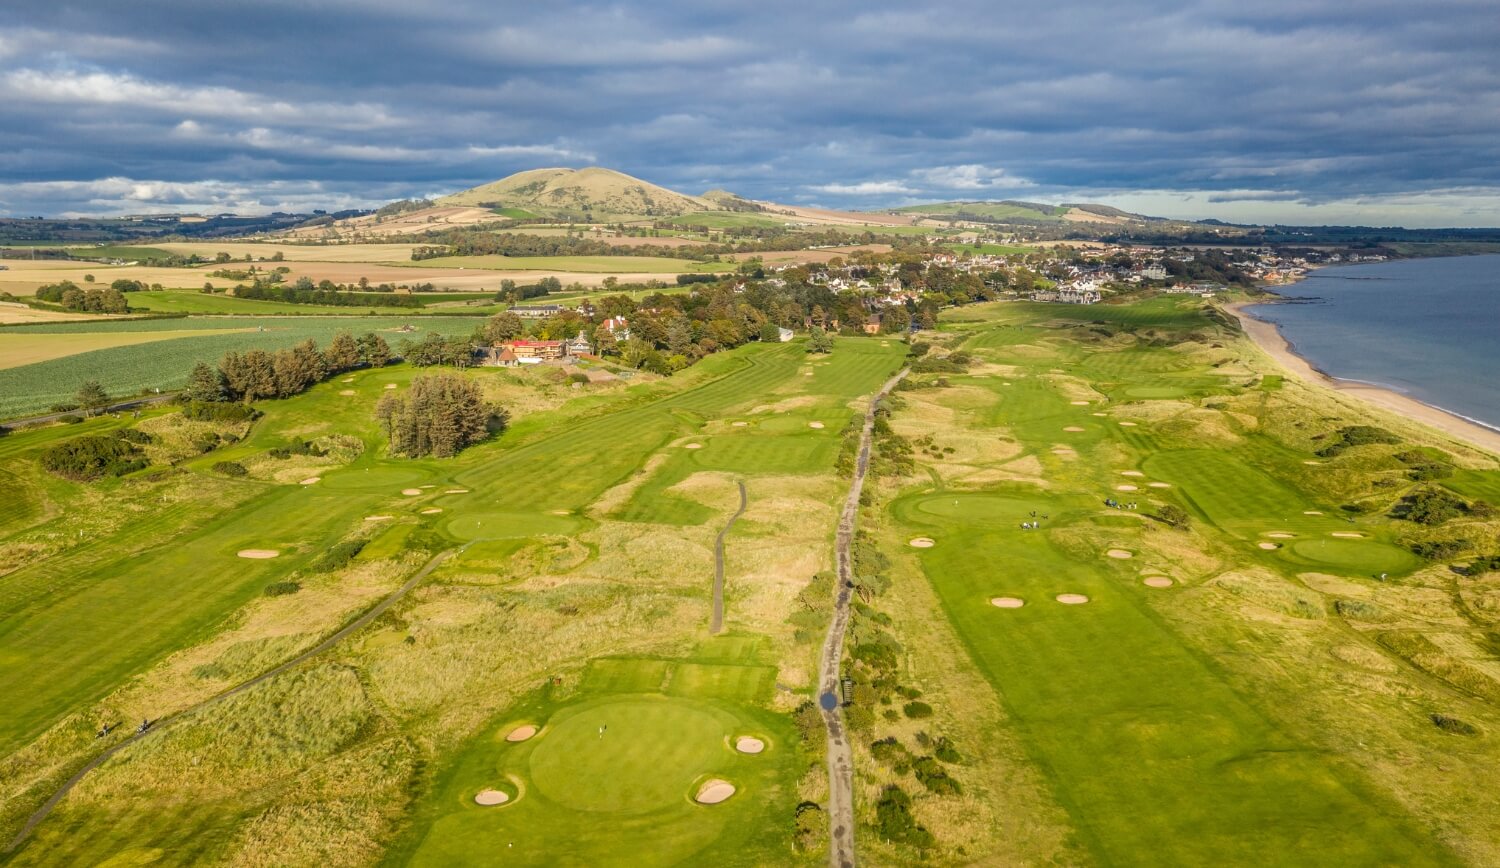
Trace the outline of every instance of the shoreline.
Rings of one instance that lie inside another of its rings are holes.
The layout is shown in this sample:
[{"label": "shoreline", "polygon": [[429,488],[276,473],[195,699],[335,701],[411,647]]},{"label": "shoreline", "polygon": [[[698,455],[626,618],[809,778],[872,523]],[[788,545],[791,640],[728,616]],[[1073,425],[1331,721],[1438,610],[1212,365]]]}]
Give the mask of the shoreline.
[{"label": "shoreline", "polygon": [[1493,455],[1500,456],[1500,432],[1404,394],[1382,386],[1334,377],[1319,369],[1298,353],[1276,324],[1258,318],[1243,309],[1249,305],[1265,303],[1245,301],[1226,304],[1222,308],[1236,318],[1247,337],[1289,374],[1308,383],[1326,387],[1351,396],[1375,407],[1393,412],[1409,420],[1424,424],[1468,445]]}]

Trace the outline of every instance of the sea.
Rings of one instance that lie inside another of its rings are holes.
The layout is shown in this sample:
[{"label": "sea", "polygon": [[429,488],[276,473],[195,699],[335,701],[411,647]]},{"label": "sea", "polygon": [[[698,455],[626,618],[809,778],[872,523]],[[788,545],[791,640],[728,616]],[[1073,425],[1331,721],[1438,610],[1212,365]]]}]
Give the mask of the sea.
[{"label": "sea", "polygon": [[1330,377],[1378,385],[1485,426],[1500,431],[1500,254],[1354,264],[1316,269],[1302,282],[1276,290],[1292,303],[1256,304],[1247,310],[1258,318],[1277,324],[1297,353]]}]

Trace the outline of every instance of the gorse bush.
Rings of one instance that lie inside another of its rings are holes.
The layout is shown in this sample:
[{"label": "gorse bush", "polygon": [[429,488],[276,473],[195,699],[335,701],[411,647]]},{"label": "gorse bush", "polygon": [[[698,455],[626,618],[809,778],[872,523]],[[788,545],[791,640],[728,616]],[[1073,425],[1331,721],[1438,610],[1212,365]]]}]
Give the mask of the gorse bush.
[{"label": "gorse bush", "polygon": [[364,548],[369,540],[359,538],[338,543],[322,554],[312,565],[312,569],[322,572],[334,571],[348,565]]},{"label": "gorse bush", "polygon": [[1394,444],[1402,442],[1397,436],[1386,430],[1372,426],[1357,425],[1344,427],[1335,432],[1334,439],[1315,453],[1322,457],[1335,457],[1350,448],[1364,445],[1387,444]]},{"label": "gorse bush", "polygon": [[248,471],[243,465],[236,462],[228,461],[221,461],[214,464],[211,469],[215,472],[226,476],[237,477],[242,477],[246,476]]},{"label": "gorse bush", "polygon": [[39,458],[43,468],[52,473],[72,480],[87,481],[106,476],[120,476],[149,466],[149,461],[132,442],[117,436],[103,435],[87,435],[75,439],[62,442],[44,451]]}]

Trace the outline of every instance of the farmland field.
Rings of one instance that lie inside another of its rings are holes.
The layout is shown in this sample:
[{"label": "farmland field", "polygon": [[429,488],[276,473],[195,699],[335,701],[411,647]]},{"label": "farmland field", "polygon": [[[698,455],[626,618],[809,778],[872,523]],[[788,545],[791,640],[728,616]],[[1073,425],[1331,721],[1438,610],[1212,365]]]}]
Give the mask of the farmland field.
[{"label": "farmland field", "polygon": [[560,274],[572,273],[647,274],[708,273],[733,271],[733,263],[703,262],[663,257],[617,256],[575,256],[517,257],[494,255],[458,256],[427,259],[411,263],[412,267],[431,268],[467,268],[506,271],[550,272]]},{"label": "farmland field", "polygon": [[[0,330],[0,353],[9,353],[0,364],[0,419],[36,413],[71,397],[83,382],[96,379],[112,396],[129,397],[145,390],[181,388],[196,361],[215,362],[226,353],[285,348],[310,338],[325,346],[337,333],[379,332],[394,346],[403,337],[419,338],[429,332],[451,335],[470,334],[481,320],[463,317],[402,318],[349,316],[261,317],[224,317],[26,325]],[[420,328],[409,335],[393,331],[412,322]],[[26,361],[39,356],[50,357],[44,361]]]}]

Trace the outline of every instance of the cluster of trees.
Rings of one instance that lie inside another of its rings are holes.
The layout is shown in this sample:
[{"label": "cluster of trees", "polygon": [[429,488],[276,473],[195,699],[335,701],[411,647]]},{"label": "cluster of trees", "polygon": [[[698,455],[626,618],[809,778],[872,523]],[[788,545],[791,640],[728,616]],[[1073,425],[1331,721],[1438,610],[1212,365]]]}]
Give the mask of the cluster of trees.
[{"label": "cluster of trees", "polygon": [[336,335],[326,351],[321,351],[313,340],[308,340],[290,349],[271,352],[260,350],[225,354],[216,368],[200,362],[192,371],[184,395],[189,401],[207,403],[289,397],[334,374],[364,366],[378,367],[387,364],[393,358],[388,344],[378,334],[368,333],[358,338],[345,334]]},{"label": "cluster of trees", "polygon": [[[122,290],[114,287],[104,288],[81,288],[67,279],[58,283],[42,286],[36,291],[35,296],[38,300],[58,304],[70,311],[98,313],[127,313],[130,309]],[[135,284],[131,281],[116,281],[121,282]],[[132,290],[140,287],[137,283]]]},{"label": "cluster of trees", "polygon": [[[465,368],[472,362],[474,337],[459,337],[447,338],[435,333],[430,333],[418,341],[406,339],[399,344],[401,355],[404,360],[418,367],[425,367],[443,365]],[[507,338],[496,338],[502,340]]]},{"label": "cluster of trees", "polygon": [[504,428],[506,421],[505,411],[485,400],[478,384],[454,373],[416,377],[404,394],[389,393],[382,397],[376,408],[376,416],[389,440],[392,453],[409,457],[448,457]]},{"label": "cluster of trees", "polygon": [[268,281],[260,280],[234,288],[236,297],[287,303],[359,307],[374,305],[392,307],[421,308],[425,306],[421,300],[412,295],[394,294],[395,287],[388,285],[372,286],[368,292],[354,292],[326,280],[316,285],[305,276],[290,286]]}]

